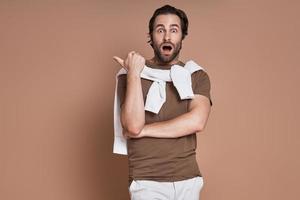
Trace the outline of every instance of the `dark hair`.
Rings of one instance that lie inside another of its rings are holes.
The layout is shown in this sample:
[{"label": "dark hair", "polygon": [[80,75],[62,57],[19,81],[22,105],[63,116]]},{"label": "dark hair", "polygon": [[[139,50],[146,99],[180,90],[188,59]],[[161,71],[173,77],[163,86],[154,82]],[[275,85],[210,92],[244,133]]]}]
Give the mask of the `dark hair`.
[{"label": "dark hair", "polygon": [[149,22],[149,26],[148,24],[149,30],[150,40],[147,42],[151,44],[152,47],[152,35],[154,23],[155,20],[158,15],[169,14],[173,14],[177,15],[180,19],[181,23],[182,37],[183,40],[187,34],[188,36],[188,23],[189,25],[188,19],[184,11],[181,10],[169,5],[166,5],[162,7],[155,10],[155,11]]}]

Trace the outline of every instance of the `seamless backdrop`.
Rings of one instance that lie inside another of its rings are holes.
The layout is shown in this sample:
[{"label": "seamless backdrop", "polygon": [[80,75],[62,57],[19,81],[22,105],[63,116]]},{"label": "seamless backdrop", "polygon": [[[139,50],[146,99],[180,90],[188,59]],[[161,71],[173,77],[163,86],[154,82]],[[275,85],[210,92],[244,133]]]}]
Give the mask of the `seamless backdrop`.
[{"label": "seamless backdrop", "polygon": [[129,199],[127,191],[127,157],[112,155],[113,131],[113,102],[115,74],[120,67],[111,59],[115,55],[123,57],[131,50],[137,51],[149,59],[152,55],[152,49],[147,43],[148,21],[155,9],[165,4],[170,4],[185,10],[190,20],[189,36],[184,40],[181,59],[185,61],[192,59],[205,68],[211,78],[213,107],[206,130],[198,136],[197,158],[204,177],[203,200],[264,200],[299,199],[299,182],[300,174],[299,147],[300,143],[299,128],[299,71],[299,34],[299,1],[262,0],[244,1],[246,0],[144,1],[128,0],[124,1],[78,0],[0,0],[0,192],[0,199],[5,200],[118,200]]}]

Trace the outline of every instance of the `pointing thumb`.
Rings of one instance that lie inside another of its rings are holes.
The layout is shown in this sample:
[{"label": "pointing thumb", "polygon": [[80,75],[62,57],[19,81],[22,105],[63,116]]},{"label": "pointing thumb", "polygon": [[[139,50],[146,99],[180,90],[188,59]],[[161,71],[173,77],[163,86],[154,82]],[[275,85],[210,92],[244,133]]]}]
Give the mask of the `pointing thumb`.
[{"label": "pointing thumb", "polygon": [[113,59],[123,67],[125,66],[124,61],[124,60],[116,56],[114,56]]}]

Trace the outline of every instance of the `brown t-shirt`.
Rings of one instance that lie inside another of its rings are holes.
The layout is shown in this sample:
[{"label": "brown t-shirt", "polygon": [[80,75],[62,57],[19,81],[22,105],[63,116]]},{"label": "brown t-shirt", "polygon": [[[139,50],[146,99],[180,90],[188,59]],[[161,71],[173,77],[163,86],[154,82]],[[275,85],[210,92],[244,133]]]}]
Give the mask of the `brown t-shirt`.
[{"label": "brown t-shirt", "polygon": [[[133,138],[127,140],[129,171],[129,183],[133,180],[145,180],[164,181],[169,182],[178,181],[198,176],[201,176],[196,160],[195,152],[197,143],[196,133],[177,138],[155,138],[147,137],[135,139]],[[145,123],[147,124],[171,119],[187,112],[190,100],[181,100],[177,91],[172,82],[167,82],[166,87],[166,101],[163,105],[158,114],[145,111]],[[210,99],[210,81],[207,73],[202,70],[192,73],[192,86],[194,94],[204,95]],[[121,106],[124,101],[126,90],[126,75],[120,75],[118,83],[118,97],[120,98]],[[144,101],[145,102],[148,91],[153,81],[141,79]],[[156,66],[149,61],[145,61],[148,67],[159,69],[170,69],[171,66],[166,66],[162,67]],[[184,63],[178,62],[177,64],[184,66]]]}]

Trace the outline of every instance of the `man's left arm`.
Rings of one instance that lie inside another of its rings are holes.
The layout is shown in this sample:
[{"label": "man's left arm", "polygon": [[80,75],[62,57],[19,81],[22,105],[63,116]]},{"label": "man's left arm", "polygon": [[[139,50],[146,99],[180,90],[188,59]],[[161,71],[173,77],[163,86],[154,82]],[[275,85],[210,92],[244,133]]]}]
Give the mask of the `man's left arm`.
[{"label": "man's left arm", "polygon": [[176,138],[188,135],[196,132],[200,132],[204,130],[206,124],[208,119],[211,107],[210,101],[208,97],[201,95],[196,94],[192,100],[190,100],[189,105],[188,112],[170,120],[158,122],[153,123],[145,125],[140,134],[136,136],[128,135],[130,137],[140,138],[141,137],[146,137],[169,138]]}]

